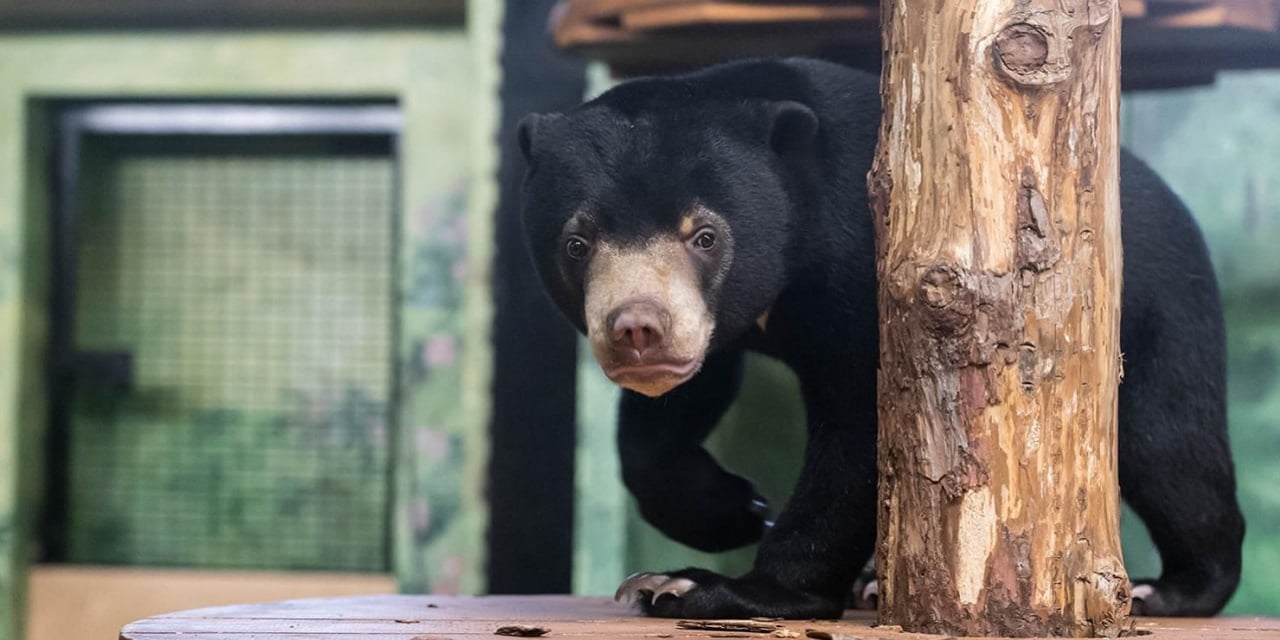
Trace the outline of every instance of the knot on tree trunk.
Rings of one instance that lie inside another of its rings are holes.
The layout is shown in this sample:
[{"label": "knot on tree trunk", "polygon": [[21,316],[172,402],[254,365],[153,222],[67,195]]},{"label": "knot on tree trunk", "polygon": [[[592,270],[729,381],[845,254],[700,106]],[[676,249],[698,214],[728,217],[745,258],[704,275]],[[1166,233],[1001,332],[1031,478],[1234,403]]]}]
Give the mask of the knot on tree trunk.
[{"label": "knot on tree trunk", "polygon": [[927,371],[954,371],[969,367],[984,367],[994,362],[1012,364],[1017,361],[1010,353],[1010,345],[1022,339],[1022,315],[1015,313],[1017,274],[974,273],[948,263],[935,261],[923,264],[909,263],[900,266],[887,280],[892,293],[890,300],[905,325],[918,327],[915,340],[924,340],[917,345]]},{"label": "knot on tree trunk", "polygon": [[975,294],[964,282],[959,272],[950,266],[938,265],[928,269],[919,280],[916,297],[925,312],[924,323],[936,337],[953,337],[965,333],[972,324],[975,307]]},{"label": "knot on tree trunk", "polygon": [[1005,27],[997,37],[995,44],[995,50],[999,60],[1005,70],[1019,76],[1025,76],[1043,68],[1048,60],[1049,45],[1048,41],[1049,37],[1043,29],[1028,23],[1017,23]]},{"label": "knot on tree trunk", "polygon": [[994,65],[1004,78],[1012,82],[1015,86],[1036,87],[1058,83],[1069,77],[1071,65],[1065,54],[1066,47],[1056,42],[1057,38],[1047,27],[1029,22],[1017,22],[1007,26],[996,35],[992,48]]}]

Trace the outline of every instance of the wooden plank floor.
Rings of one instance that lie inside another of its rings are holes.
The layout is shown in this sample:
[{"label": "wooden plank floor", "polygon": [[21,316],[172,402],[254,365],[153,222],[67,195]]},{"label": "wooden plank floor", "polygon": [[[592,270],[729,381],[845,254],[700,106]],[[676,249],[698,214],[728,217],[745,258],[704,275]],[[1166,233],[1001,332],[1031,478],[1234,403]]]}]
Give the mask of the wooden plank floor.
[{"label": "wooden plank floor", "polygon": [[[874,617],[870,612],[851,612],[843,622],[789,621],[757,624],[758,630],[701,630],[681,628],[680,621],[638,617],[631,608],[603,598],[579,598],[564,596],[508,597],[363,596],[338,598],[324,598],[200,609],[147,618],[124,627],[120,637],[129,640],[258,640],[332,640],[342,637],[364,640],[434,640],[452,638],[498,637],[499,628],[515,625],[545,629],[544,637],[643,638],[833,638],[837,640],[919,640],[942,637],[907,633],[873,627]],[[1135,629],[1153,640],[1185,640],[1205,638],[1212,640],[1280,640],[1280,620],[1244,617],[1227,617],[1210,619],[1136,619]]]}]

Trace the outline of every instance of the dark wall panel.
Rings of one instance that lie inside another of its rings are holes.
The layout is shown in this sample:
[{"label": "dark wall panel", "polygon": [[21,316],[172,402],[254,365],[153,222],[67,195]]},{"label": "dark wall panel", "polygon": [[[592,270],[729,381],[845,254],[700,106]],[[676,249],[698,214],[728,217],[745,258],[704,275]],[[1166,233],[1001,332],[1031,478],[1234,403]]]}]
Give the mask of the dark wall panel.
[{"label": "dark wall panel", "polygon": [[493,593],[565,593],[571,589],[573,545],[574,494],[576,335],[545,296],[526,250],[519,218],[519,188],[525,165],[515,141],[516,124],[527,113],[566,110],[579,102],[585,89],[584,64],[555,51],[545,25],[554,0],[508,0],[503,27],[499,187],[500,191],[496,225],[493,411],[491,428],[492,446],[488,491],[490,510],[488,566],[489,591]]}]

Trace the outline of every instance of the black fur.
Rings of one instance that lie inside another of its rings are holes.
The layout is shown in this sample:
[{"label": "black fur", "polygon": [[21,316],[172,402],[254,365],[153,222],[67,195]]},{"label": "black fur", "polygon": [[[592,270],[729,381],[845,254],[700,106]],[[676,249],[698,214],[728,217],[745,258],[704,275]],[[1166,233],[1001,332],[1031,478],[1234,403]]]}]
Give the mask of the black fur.
[{"label": "black fur", "polygon": [[[630,242],[675,226],[678,216],[697,200],[723,216],[732,228],[734,257],[730,271],[712,295],[717,329],[704,368],[695,378],[656,400],[624,391],[619,414],[619,448],[625,482],[647,520],[675,539],[702,550],[719,550],[761,539],[763,521],[751,483],[722,469],[701,445],[738,392],[744,349],[757,351],[785,361],[798,375],[807,409],[808,447],[798,486],[775,525],[764,533],[753,571],[733,579],[696,569],[674,572],[700,584],[682,597],[665,596],[643,607],[652,615],[688,617],[835,617],[873,546],[877,473],[875,459],[878,341],[873,236],[865,182],[881,119],[877,77],[817,60],[735,62],[684,76],[629,81],[565,115],[530,117],[522,128],[521,144],[532,164],[525,185],[525,227],[540,274],[556,304],[582,329],[582,272],[565,269],[558,235],[567,218],[584,205],[596,212],[601,231]],[[1127,366],[1120,396],[1120,479],[1123,496],[1147,523],[1163,559],[1164,571],[1137,612],[1159,615],[1204,615],[1218,612],[1237,586],[1243,530],[1226,434],[1224,328],[1214,277],[1199,230],[1175,195],[1142,162],[1126,154],[1122,160],[1123,239],[1125,252],[1122,341]],[[766,331],[756,329],[756,317],[771,308]]]}]

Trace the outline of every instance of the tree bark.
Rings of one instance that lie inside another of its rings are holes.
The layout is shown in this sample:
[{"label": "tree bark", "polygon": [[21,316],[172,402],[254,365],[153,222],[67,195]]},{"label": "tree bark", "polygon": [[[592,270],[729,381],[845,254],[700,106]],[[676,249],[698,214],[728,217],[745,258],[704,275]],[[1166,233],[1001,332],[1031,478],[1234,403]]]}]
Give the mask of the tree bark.
[{"label": "tree bark", "polygon": [[884,50],[880,144],[869,179],[877,234],[881,352],[879,379],[879,621],[916,631],[962,635],[1115,635],[1129,612],[1130,587],[1120,554],[1116,431],[1121,263],[1118,175],[1119,19],[1117,0],[883,0]]}]

